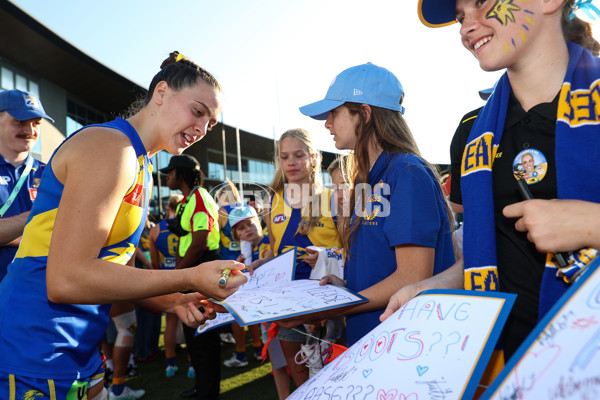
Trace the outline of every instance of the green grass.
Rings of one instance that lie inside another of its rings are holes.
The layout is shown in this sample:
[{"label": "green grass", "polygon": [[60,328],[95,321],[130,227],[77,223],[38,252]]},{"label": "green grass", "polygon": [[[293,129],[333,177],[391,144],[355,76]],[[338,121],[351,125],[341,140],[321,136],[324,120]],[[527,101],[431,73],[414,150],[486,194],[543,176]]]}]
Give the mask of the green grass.
[{"label": "green grass", "polygon": [[[254,358],[252,346],[248,334],[247,337],[246,347],[249,366],[242,368],[228,368],[223,366],[222,362],[230,357],[235,351],[235,344],[221,344],[221,400],[232,400],[237,399],[250,400],[254,399],[269,400],[277,400],[278,398],[271,372],[271,365],[268,361],[261,364]],[[187,349],[178,347],[176,364],[179,369],[174,377],[168,378],[164,375],[166,364],[162,339],[162,334],[159,344],[162,351],[158,357],[153,360],[138,362],[138,373],[135,377],[128,379],[127,385],[135,389],[146,389],[144,400],[163,400],[180,399],[179,393],[193,387],[194,379],[187,378]]]}]

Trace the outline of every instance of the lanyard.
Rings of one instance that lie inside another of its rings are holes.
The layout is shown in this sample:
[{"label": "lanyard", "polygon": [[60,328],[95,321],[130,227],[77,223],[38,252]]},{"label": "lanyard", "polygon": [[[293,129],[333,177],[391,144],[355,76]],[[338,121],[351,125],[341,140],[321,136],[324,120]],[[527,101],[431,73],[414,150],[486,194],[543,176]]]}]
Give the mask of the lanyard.
[{"label": "lanyard", "polygon": [[30,172],[32,168],[33,164],[33,157],[29,156],[26,162],[26,165],[24,170],[17,182],[6,202],[0,209],[0,218],[2,218],[13,202]]}]

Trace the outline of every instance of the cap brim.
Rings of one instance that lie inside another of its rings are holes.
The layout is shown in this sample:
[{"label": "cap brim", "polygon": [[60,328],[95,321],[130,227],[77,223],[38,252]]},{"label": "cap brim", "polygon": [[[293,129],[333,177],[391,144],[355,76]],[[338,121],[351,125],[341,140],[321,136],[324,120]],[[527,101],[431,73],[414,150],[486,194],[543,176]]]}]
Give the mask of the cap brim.
[{"label": "cap brim", "polygon": [[323,100],[318,101],[299,108],[300,112],[305,115],[317,120],[326,120],[330,111],[344,104],[344,101],[323,99]]},{"label": "cap brim", "polygon": [[166,168],[162,168],[158,171],[160,171],[160,173],[164,174],[168,174],[171,170],[175,168],[176,167],[164,167]]},{"label": "cap brim", "polygon": [[46,114],[42,112],[33,110],[6,110],[12,117],[19,121],[25,121],[30,119],[41,118],[45,118],[54,123],[55,121],[50,117]]},{"label": "cap brim", "polygon": [[479,91],[479,95],[482,100],[487,100],[491,95],[494,89],[495,88],[489,88],[487,89],[481,90]]},{"label": "cap brim", "polygon": [[236,219],[234,223],[230,225],[233,227],[239,223],[246,220],[250,219],[254,217],[254,215],[250,216],[248,216],[240,218],[241,219]]},{"label": "cap brim", "polygon": [[431,28],[448,26],[456,22],[456,0],[419,0],[418,5],[418,12],[421,22],[425,25]]}]

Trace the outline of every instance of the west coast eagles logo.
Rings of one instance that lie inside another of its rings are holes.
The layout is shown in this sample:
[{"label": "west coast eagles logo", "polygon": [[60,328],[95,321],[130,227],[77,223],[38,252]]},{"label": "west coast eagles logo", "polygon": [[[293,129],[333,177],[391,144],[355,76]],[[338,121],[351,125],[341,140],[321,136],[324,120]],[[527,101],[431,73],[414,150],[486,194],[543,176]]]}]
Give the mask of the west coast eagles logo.
[{"label": "west coast eagles logo", "polygon": [[44,396],[44,394],[36,390],[29,390],[25,392],[24,392],[21,398],[21,400],[33,400],[42,399]]},{"label": "west coast eagles logo", "polygon": [[363,218],[368,221],[371,221],[376,218],[379,213],[380,209],[378,208],[376,208],[372,210],[372,212],[368,215]]},{"label": "west coast eagles logo", "polygon": [[26,105],[32,107],[37,108],[39,103],[35,97],[31,95],[24,95],[24,98]]},{"label": "west coast eagles logo", "polygon": [[497,0],[494,5],[486,15],[486,18],[494,18],[501,22],[503,25],[507,25],[509,21],[515,22],[515,18],[512,12],[521,10],[521,8],[513,4],[513,0]]}]

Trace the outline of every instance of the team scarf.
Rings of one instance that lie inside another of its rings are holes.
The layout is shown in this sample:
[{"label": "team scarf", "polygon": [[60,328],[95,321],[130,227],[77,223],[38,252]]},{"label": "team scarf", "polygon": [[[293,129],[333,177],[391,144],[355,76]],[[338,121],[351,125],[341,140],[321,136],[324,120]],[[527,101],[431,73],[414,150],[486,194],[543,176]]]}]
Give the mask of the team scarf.
[{"label": "team scarf", "polygon": [[[511,88],[506,72],[498,82],[496,88],[473,124],[463,155],[461,166],[461,182],[464,211],[464,257],[466,289],[494,291],[498,290],[498,280],[492,180],[492,165],[503,133]],[[559,97],[555,135],[555,154],[558,198],[600,202],[600,168],[598,162],[600,158],[600,59],[576,44],[568,42],[569,62]],[[568,279],[557,276],[557,265],[553,256],[549,255],[541,283],[538,319],[542,317],[569,286]]]}]

